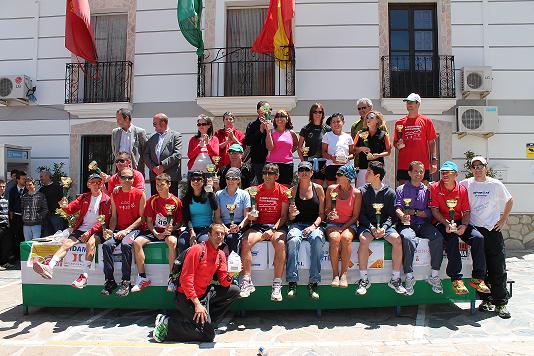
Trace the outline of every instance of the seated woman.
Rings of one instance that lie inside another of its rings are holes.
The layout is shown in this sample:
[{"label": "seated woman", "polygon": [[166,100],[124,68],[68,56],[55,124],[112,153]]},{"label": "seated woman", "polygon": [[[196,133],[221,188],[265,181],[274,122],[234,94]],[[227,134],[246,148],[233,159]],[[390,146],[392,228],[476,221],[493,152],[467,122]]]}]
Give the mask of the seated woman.
[{"label": "seated woman", "polygon": [[[352,187],[351,182],[355,177],[356,173],[353,166],[350,163],[339,168],[336,174],[337,183],[328,187],[326,193],[326,205],[325,209],[328,221],[326,232],[329,243],[329,252],[332,265],[333,279],[331,283],[332,287],[348,288],[347,272],[349,267],[352,249],[352,242],[356,235],[357,227],[356,223],[358,219],[360,212],[362,196],[359,190]],[[340,272],[338,264],[340,243],[341,245],[341,270]],[[332,201],[336,201],[335,205]]]},{"label": "seated woman", "polygon": [[389,156],[391,151],[391,146],[388,134],[382,128],[384,125],[384,119],[382,113],[375,111],[370,111],[365,117],[364,129],[357,134],[354,140],[354,153],[359,155],[358,163],[359,171],[357,177],[356,188],[365,185],[365,173],[366,173],[369,161],[378,161],[384,164],[384,157]]},{"label": "seated woman", "polygon": [[188,171],[198,171],[207,172],[206,166],[212,163],[211,157],[219,155],[219,140],[214,134],[212,119],[206,115],[200,114],[197,119],[197,125],[198,129],[197,134],[190,139],[188,147]]},{"label": "seated woman", "polygon": [[299,279],[298,270],[298,258],[300,246],[303,239],[307,239],[311,246],[308,291],[310,297],[315,300],[319,299],[318,284],[321,280],[321,261],[325,239],[324,233],[321,225],[324,215],[324,203],[325,195],[322,186],[311,181],[313,173],[311,162],[299,162],[298,169],[299,184],[291,189],[294,203],[289,206],[289,216],[290,222],[289,231],[287,237],[287,247],[286,278],[289,284],[288,298],[296,296],[297,284]]},{"label": "seated woman", "polygon": [[177,255],[188,247],[200,242],[207,241],[208,235],[208,228],[214,221],[214,215],[219,214],[217,201],[214,192],[206,192],[204,188],[205,184],[205,180],[204,173],[200,171],[194,171],[189,176],[187,190],[182,200],[182,209],[183,223],[187,229],[178,237],[177,248]]},{"label": "seated woman", "polygon": [[289,114],[284,110],[279,110],[276,114],[274,120],[274,128],[266,130],[266,137],[265,141],[266,147],[269,152],[266,158],[266,163],[275,163],[279,168],[280,173],[277,182],[286,186],[290,186],[293,179],[293,152],[297,149],[298,139],[296,133],[292,130],[293,126]]},{"label": "seated woman", "polygon": [[226,228],[226,236],[224,241],[227,247],[227,255],[233,251],[239,254],[241,238],[248,222],[246,217],[251,207],[250,195],[245,191],[239,188],[241,177],[241,173],[238,168],[230,167],[225,174],[225,179],[227,184],[225,189],[217,191],[215,194],[219,208],[215,213],[215,221],[223,223]]},{"label": "seated woman", "polygon": [[340,167],[350,161],[353,157],[352,153],[354,143],[350,135],[342,131],[344,123],[344,116],[340,113],[336,113],[332,115],[331,126],[332,131],[325,133],[322,140],[322,156],[327,160],[326,165],[325,174],[328,186],[332,184],[336,181],[336,173]]}]

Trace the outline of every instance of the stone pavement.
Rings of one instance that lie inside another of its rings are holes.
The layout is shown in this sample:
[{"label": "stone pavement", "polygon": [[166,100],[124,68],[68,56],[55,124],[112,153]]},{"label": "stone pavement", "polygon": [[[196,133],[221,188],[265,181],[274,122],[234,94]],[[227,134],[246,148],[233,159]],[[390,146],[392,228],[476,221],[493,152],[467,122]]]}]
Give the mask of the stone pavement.
[{"label": "stone pavement", "polygon": [[433,305],[403,308],[399,317],[394,316],[392,308],[356,309],[341,311],[324,311],[320,319],[311,311],[287,312],[250,312],[244,317],[227,318],[224,323],[226,330],[219,333],[214,343],[158,344],[151,341],[151,333],[156,312],[151,311],[123,311],[114,309],[98,310],[92,315],[89,310],[61,308],[30,308],[30,315],[22,316],[20,271],[0,271],[0,355],[112,355],[221,355],[256,355],[258,348],[263,345],[270,355],[359,355],[376,354],[415,355],[451,355],[461,352],[467,355],[534,355],[534,349],[534,285],[531,281],[534,259],[534,251],[510,253],[507,261],[510,278],[516,281],[509,308],[513,319],[504,320],[491,313],[469,314],[469,304]]}]

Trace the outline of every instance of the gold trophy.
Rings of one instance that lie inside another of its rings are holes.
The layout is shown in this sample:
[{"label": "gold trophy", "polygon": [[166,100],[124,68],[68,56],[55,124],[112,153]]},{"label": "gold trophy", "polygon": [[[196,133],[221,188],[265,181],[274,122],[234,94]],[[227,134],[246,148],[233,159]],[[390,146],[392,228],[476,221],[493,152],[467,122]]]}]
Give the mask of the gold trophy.
[{"label": "gold trophy", "polygon": [[105,215],[98,215],[97,217],[97,221],[101,223],[102,232],[104,240],[105,240],[109,239],[110,235],[109,237],[107,233],[106,235],[106,228]]},{"label": "gold trophy", "polygon": [[172,219],[173,213],[176,208],[177,207],[173,204],[165,204],[165,209],[167,214],[166,217],[166,221],[167,225],[170,225],[172,223]]},{"label": "gold trophy", "polygon": [[[411,198],[403,198],[403,201],[405,205],[403,210],[406,215],[406,210],[408,209],[410,204],[412,200]],[[404,222],[404,226],[405,225],[409,226],[410,225],[410,221],[409,220],[406,222]]]},{"label": "gold trophy", "polygon": [[396,128],[398,135],[397,147],[400,149],[405,147],[405,145],[402,138],[403,131],[402,131],[404,127],[403,125],[396,125]]},{"label": "gold trophy", "polygon": [[63,189],[63,196],[66,197],[67,197],[72,184],[72,179],[69,177],[61,177],[61,185]]},{"label": "gold trophy", "polygon": [[336,207],[337,197],[339,194],[339,193],[335,191],[331,191],[330,194],[330,195],[332,202],[332,210],[336,210]]},{"label": "gold trophy", "polygon": [[305,142],[302,147],[302,152],[304,160],[307,161],[307,159],[309,152],[310,148],[305,145]]},{"label": "gold trophy", "polygon": [[91,161],[88,166],[89,170],[95,171],[97,174],[101,174],[102,172],[98,165],[96,161]]},{"label": "gold trophy", "polygon": [[235,214],[236,204],[232,204],[228,203],[230,204],[226,204],[226,208],[228,209],[230,218],[230,224],[233,225],[234,223]]},{"label": "gold trophy", "polygon": [[217,167],[215,164],[211,163],[210,163],[206,165],[206,169],[210,176],[211,177],[215,175],[216,175],[216,171]]},{"label": "gold trophy", "polygon": [[256,203],[257,187],[255,186],[251,186],[253,187],[248,188],[248,192],[251,197],[251,202],[252,208],[248,215],[250,215],[257,218],[259,216],[259,212],[256,209]]},{"label": "gold trophy", "polygon": [[[364,131],[359,133],[359,137],[362,138],[364,146],[365,147],[369,147],[368,142],[369,133],[368,131]],[[370,152],[369,151],[366,155],[369,160],[373,158],[374,157],[372,153]]]},{"label": "gold trophy", "polygon": [[208,173],[206,181],[206,185],[204,186],[204,190],[209,193],[209,192],[213,192],[213,177],[216,176],[216,165],[212,163],[210,163],[206,165],[206,169]]},{"label": "gold trophy", "polygon": [[381,210],[384,206],[384,204],[382,203],[373,203],[372,206],[375,210],[376,211],[375,213],[377,225],[376,228],[379,229],[380,229],[381,221]]},{"label": "gold trophy", "polygon": [[300,213],[297,208],[296,210],[295,201],[292,192],[293,188],[290,188],[284,191],[284,192],[288,198],[291,206],[292,205],[295,206],[296,211],[295,214],[298,215]]},{"label": "gold trophy", "polygon": [[450,232],[457,232],[457,228],[456,224],[454,220],[454,213],[455,213],[454,209],[456,206],[458,201],[455,199],[445,200],[446,205],[449,209],[449,215],[450,221],[449,219],[450,227]]},{"label": "gold trophy", "polygon": [[219,165],[219,161],[220,163],[221,157],[219,156],[213,156],[212,159],[215,165],[216,165],[216,169]]}]

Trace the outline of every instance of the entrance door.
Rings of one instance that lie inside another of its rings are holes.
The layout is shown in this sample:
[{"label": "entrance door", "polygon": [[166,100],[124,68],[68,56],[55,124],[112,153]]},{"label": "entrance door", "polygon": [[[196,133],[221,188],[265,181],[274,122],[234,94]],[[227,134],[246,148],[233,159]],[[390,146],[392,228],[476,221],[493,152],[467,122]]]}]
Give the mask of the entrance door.
[{"label": "entrance door", "polygon": [[82,136],[81,147],[82,147],[81,154],[82,159],[81,172],[82,181],[80,185],[82,193],[89,191],[86,185],[87,180],[90,174],[97,173],[88,169],[89,163],[93,161],[97,162],[99,168],[104,172],[108,174],[114,174],[114,159],[111,147],[111,135],[88,135],[86,136]]}]

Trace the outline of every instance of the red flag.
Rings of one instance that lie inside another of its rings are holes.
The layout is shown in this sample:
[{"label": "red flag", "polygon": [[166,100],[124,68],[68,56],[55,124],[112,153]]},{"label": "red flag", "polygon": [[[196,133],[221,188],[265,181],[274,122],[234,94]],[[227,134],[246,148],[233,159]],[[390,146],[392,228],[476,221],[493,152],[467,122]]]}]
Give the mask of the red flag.
[{"label": "red flag", "polygon": [[274,53],[279,51],[279,46],[289,46],[293,45],[292,32],[292,21],[295,11],[295,0],[270,0],[270,4],[267,16],[262,30],[256,39],[252,47],[252,51],[262,53]]},{"label": "red flag", "polygon": [[89,62],[94,63],[98,61],[96,46],[90,20],[90,9],[88,0],[67,0],[66,5],[66,18],[65,41],[65,47],[73,53]]}]

